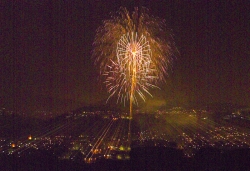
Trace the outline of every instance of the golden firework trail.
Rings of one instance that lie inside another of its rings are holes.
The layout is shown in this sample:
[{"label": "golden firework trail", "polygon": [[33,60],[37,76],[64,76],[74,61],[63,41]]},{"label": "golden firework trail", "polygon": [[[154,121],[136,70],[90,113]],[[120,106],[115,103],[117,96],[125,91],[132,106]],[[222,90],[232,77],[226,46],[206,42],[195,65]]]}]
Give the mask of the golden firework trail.
[{"label": "golden firework trail", "polygon": [[102,26],[97,29],[97,31],[94,43],[93,57],[96,65],[100,66],[100,74],[104,80],[108,93],[110,94],[107,101],[112,97],[117,97],[117,103],[122,103],[125,105],[127,100],[129,101],[130,109],[130,118],[132,118],[132,108],[133,104],[138,104],[138,96],[144,101],[146,100],[146,95],[152,96],[149,89],[158,88],[158,82],[164,82],[167,74],[167,71],[172,62],[173,55],[176,50],[173,41],[172,34],[167,28],[164,20],[150,15],[148,9],[144,8],[140,10],[137,8],[130,14],[126,8],[121,8],[118,12],[112,15],[111,19],[104,21]]}]

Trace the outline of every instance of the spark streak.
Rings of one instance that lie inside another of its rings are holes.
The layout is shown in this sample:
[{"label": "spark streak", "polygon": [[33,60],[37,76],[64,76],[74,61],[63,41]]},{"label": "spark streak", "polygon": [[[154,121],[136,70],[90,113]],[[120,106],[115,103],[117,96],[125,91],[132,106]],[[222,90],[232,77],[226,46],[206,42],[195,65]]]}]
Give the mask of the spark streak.
[{"label": "spark streak", "polygon": [[145,8],[140,9],[136,8],[130,15],[126,8],[121,8],[118,12],[109,19],[104,21],[102,26],[97,29],[97,31],[94,43],[93,57],[95,61],[96,65],[100,66],[100,74],[103,78],[109,95],[108,100],[113,97],[117,97],[117,103],[122,103],[125,105],[127,100],[129,101],[130,109],[130,116],[132,119],[132,108],[133,104],[138,104],[138,97],[144,101],[146,100],[146,95],[153,97],[150,91],[151,88],[160,88],[157,86],[159,82],[164,82],[167,74],[167,71],[172,62],[172,58],[176,51],[171,33],[167,28],[164,20],[157,17],[151,16],[147,13],[150,11]]}]

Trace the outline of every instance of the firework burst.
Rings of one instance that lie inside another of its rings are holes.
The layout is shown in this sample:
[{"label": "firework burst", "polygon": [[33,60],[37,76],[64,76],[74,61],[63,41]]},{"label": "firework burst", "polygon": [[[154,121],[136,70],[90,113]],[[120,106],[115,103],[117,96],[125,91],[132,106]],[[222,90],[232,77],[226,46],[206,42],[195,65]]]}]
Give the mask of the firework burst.
[{"label": "firework burst", "polygon": [[108,100],[113,96],[117,97],[117,103],[121,102],[125,104],[126,100],[130,102],[130,114],[132,114],[132,103],[138,104],[137,96],[145,101],[147,94],[151,96],[150,89],[153,88],[158,88],[157,86],[159,82],[164,82],[167,74],[168,69],[172,62],[172,56],[176,50],[173,44],[173,39],[170,31],[165,28],[167,28],[164,20],[153,16],[149,16],[147,8],[143,8],[139,11],[137,7],[131,14],[125,8],[121,8],[116,14],[112,15],[111,20],[105,20],[102,26],[97,29],[97,31],[94,43],[93,57],[96,65],[100,66],[100,75],[104,78],[104,82],[110,95]]}]

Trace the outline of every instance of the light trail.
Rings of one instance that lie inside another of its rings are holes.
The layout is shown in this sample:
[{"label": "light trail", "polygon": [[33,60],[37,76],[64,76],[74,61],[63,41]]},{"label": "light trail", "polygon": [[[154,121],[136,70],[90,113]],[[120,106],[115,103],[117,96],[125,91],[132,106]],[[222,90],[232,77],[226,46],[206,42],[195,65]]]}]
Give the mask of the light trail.
[{"label": "light trail", "polygon": [[85,159],[92,158],[93,154],[93,152],[91,155],[91,151],[92,153],[97,147],[98,149],[98,147],[106,135],[112,125],[114,121],[113,119],[112,119],[104,130],[95,143],[87,155],[86,155]]},{"label": "light trail", "polygon": [[133,104],[139,104],[138,97],[144,101],[146,100],[146,95],[152,96],[149,89],[158,88],[157,84],[161,82],[165,82],[168,68],[171,66],[173,57],[179,52],[175,47],[171,31],[166,26],[165,21],[157,17],[151,16],[149,14],[149,10],[145,8],[139,9],[135,8],[133,12],[129,13],[126,8],[120,8],[116,15],[112,15],[111,19],[104,21],[102,26],[100,26],[97,30],[94,42],[93,56],[92,57],[95,62],[100,68],[100,74],[103,79],[109,94],[107,101],[112,97],[117,97],[116,103],[120,102],[125,105],[127,100],[129,103],[130,118],[132,119],[133,108]]}]

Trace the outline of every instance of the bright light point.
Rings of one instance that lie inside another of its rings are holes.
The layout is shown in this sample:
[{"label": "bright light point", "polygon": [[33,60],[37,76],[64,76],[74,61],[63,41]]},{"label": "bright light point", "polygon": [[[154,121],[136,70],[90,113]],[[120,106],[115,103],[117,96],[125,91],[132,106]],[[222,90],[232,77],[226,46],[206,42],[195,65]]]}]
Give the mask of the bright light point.
[{"label": "bright light point", "polygon": [[148,15],[149,11],[145,8],[139,9],[137,8],[130,14],[126,8],[122,8],[117,12],[118,16],[114,16],[109,20],[105,20],[103,25],[99,27],[95,38],[93,56],[96,64],[100,65],[101,76],[103,76],[106,87],[109,94],[108,100],[113,97],[117,97],[116,103],[121,103],[125,106],[128,101],[131,107],[132,103],[138,105],[140,99],[146,102],[146,96],[148,95],[152,97],[149,90],[156,88],[158,83],[165,80],[168,68],[171,64],[173,54],[176,50],[173,42],[171,32],[167,28],[164,20]]}]

